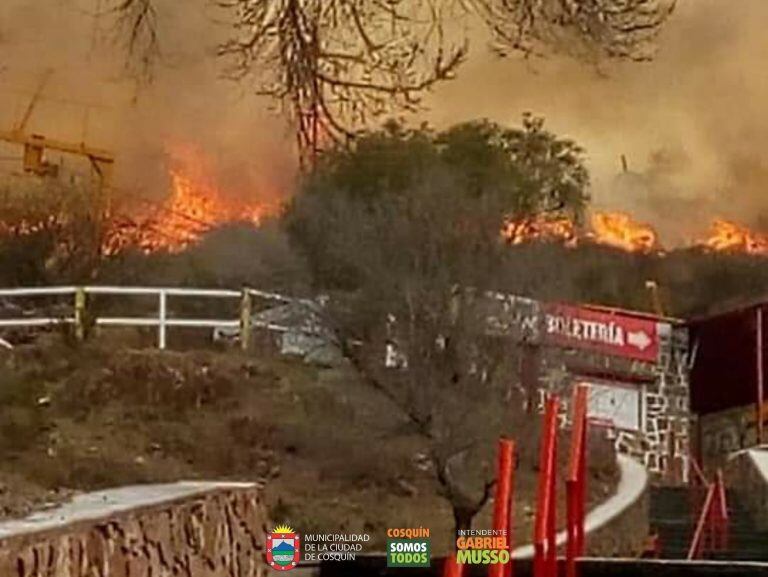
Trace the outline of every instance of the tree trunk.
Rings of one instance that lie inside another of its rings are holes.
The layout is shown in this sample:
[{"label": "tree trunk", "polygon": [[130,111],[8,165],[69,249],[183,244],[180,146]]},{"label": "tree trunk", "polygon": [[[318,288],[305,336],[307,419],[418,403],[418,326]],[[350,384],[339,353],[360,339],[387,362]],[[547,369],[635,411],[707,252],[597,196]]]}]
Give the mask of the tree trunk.
[{"label": "tree trunk", "polygon": [[466,509],[466,508],[454,505],[452,506],[455,526],[455,533],[458,537],[459,532],[471,529],[472,521],[475,513]]}]

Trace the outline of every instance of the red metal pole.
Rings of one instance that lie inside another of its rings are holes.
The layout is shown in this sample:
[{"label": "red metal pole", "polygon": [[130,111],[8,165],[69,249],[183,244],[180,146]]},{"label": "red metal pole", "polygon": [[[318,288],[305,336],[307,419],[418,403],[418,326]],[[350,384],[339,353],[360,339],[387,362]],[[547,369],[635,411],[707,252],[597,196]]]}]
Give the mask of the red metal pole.
[{"label": "red metal pole", "polygon": [[576,535],[578,514],[577,509],[577,487],[575,482],[570,478],[566,480],[566,530],[567,535],[566,550],[566,573],[567,577],[576,577],[575,560],[577,556],[576,547],[577,549],[577,539]]},{"label": "red metal pole", "polygon": [[[556,532],[556,513],[557,507],[556,484],[556,466],[557,440],[556,419],[552,436],[552,449],[550,455],[550,460],[551,466],[550,471],[548,519],[547,522],[547,553],[548,577],[557,577],[557,555]],[[557,408],[553,409],[556,416]],[[556,408],[558,403],[555,403]]]},{"label": "red metal pole", "polygon": [[[505,532],[507,539],[507,544],[509,548],[509,536],[511,524],[510,513],[510,504],[512,493],[512,486],[514,463],[514,453],[515,447],[514,442],[508,439],[501,438],[498,444],[496,486],[493,517],[493,529]],[[488,577],[508,577],[510,573],[510,563],[506,564],[489,565]]]},{"label": "red metal pole", "polygon": [[687,555],[687,559],[690,560],[697,558],[700,554],[702,550],[702,544],[707,528],[708,521],[715,496],[715,483],[711,483],[708,489],[707,494],[700,515],[696,524],[695,531]]},{"label": "red metal pole", "polygon": [[581,557],[585,554],[585,524],[586,502],[587,492],[586,494],[587,472],[586,466],[587,448],[587,429],[586,400],[583,419],[583,427],[581,437],[582,448],[580,457],[578,490],[577,501],[578,505],[577,510],[577,524],[576,531],[577,555]]},{"label": "red metal pole", "polygon": [[756,313],[756,355],[757,397],[756,401],[757,423],[757,444],[762,444],[763,440],[763,417],[762,410],[764,395],[764,372],[763,349],[763,317],[762,306],[758,305]]},{"label": "red metal pole", "polygon": [[581,385],[574,390],[572,406],[572,429],[567,481],[567,534],[566,559],[566,571],[567,577],[577,577],[576,558],[583,555],[584,549],[584,524],[585,506],[586,438],[588,387]]},{"label": "red metal pole", "polygon": [[534,577],[557,577],[556,554],[556,471],[557,434],[557,422],[559,403],[557,397],[552,396],[547,399],[545,407],[539,463],[537,510],[534,528]]},{"label": "red metal pole", "polygon": [[456,562],[456,556],[454,552],[448,557],[446,559],[443,568],[443,577],[463,577],[465,565]]},{"label": "red metal pole", "polygon": [[512,457],[513,455],[512,466],[510,473],[510,490],[508,512],[508,545],[510,553],[510,560],[505,573],[505,577],[514,577],[514,564],[511,555],[514,550],[515,524],[515,509],[514,505],[516,465],[517,459],[516,447],[513,443]]}]

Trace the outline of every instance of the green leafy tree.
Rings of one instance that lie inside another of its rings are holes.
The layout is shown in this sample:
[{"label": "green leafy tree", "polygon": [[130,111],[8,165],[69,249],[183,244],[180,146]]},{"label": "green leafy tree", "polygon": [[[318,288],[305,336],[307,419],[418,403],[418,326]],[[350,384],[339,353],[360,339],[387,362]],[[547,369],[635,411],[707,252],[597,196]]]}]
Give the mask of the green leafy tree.
[{"label": "green leafy tree", "polygon": [[[451,182],[442,195],[457,195],[468,200],[470,207],[484,207],[486,232],[500,241],[498,233],[507,219],[522,220],[544,214],[580,219],[588,201],[589,178],[583,159],[583,150],[573,141],[561,138],[545,129],[543,119],[525,114],[521,127],[508,129],[486,120],[460,124],[438,133],[427,128],[407,129],[392,123],[359,139],[353,148],[339,148],[323,156],[288,209],[288,224],[294,238],[307,254],[318,284],[327,288],[354,288],[359,281],[360,269],[348,261],[348,254],[330,239],[336,233],[319,215],[348,210],[351,203],[361,203],[370,214],[385,204],[421,188],[433,185],[434,181]],[[462,230],[476,225],[469,213],[460,225]],[[493,222],[487,222],[487,207],[494,207]]]},{"label": "green leafy tree", "polygon": [[582,215],[588,199],[589,175],[583,161],[584,150],[572,140],[561,138],[544,128],[544,118],[525,113],[520,128],[504,128],[497,124],[487,121],[464,123],[449,129],[438,137],[443,162],[456,171],[470,194],[481,196],[490,192],[500,192],[507,201],[509,218],[522,219],[544,213],[554,213],[578,220]]}]

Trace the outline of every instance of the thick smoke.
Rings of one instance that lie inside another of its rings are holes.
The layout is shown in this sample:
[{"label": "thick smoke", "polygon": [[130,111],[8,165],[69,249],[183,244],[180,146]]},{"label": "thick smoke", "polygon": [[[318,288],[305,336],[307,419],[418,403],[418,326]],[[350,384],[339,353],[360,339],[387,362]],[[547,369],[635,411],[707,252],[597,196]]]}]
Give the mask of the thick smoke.
[{"label": "thick smoke", "polygon": [[[158,22],[161,56],[151,84],[140,83],[125,67],[125,51],[114,40],[114,15],[106,11],[117,4],[112,0],[3,0],[0,4],[0,129],[8,129],[19,119],[46,70],[53,71],[30,120],[27,130],[54,138],[106,148],[117,153],[116,185],[121,193],[159,199],[168,192],[168,161],[176,150],[198,150],[216,170],[214,177],[224,193],[235,195],[248,202],[275,201],[292,191],[295,172],[291,138],[284,125],[267,110],[267,104],[248,94],[247,88],[222,78],[222,69],[215,55],[216,44],[225,32],[216,12],[209,10],[207,0],[159,1]],[[2,146],[0,170],[18,170],[18,148]],[[78,164],[70,156],[64,162]]]},{"label": "thick smoke", "polygon": [[[768,52],[768,37],[763,31],[768,5],[764,0],[683,0],[665,29],[655,62],[589,66],[562,58],[498,60],[486,47],[487,38],[475,32],[470,60],[455,81],[441,87],[428,100],[430,120],[439,126],[485,116],[507,124],[518,123],[524,110],[545,116],[551,129],[574,138],[587,148],[597,207],[629,210],[658,225],[668,245],[702,235],[715,214],[764,228],[768,225],[768,201],[764,189],[768,176],[764,152],[768,143],[768,81],[762,56]],[[221,79],[221,66],[212,52],[226,30],[207,0],[161,1],[158,21],[163,59],[151,86],[140,86],[124,73],[121,48],[109,43],[110,19],[92,17],[98,6],[106,7],[111,0],[3,0],[0,4],[0,127],[9,127],[19,116],[44,70],[55,71],[29,126],[36,132],[114,149],[118,155],[118,184],[122,189],[157,197],[167,192],[166,152],[177,144],[201,148],[218,168],[220,178],[234,194],[269,198],[290,193],[295,173],[292,143],[284,123],[267,111],[267,103],[248,94],[247,88]],[[73,101],[96,104],[87,110]],[[622,172],[621,155],[627,159],[627,172]]]},{"label": "thick smoke", "polygon": [[[472,59],[454,83],[445,86],[434,96],[433,120],[442,125],[468,117],[488,117],[507,123],[517,123],[523,110],[546,116],[550,129],[571,136],[587,148],[597,206],[612,209],[627,209],[658,226],[667,245],[703,235],[715,214],[767,229],[768,205],[768,161],[764,160],[768,137],[768,76],[763,62],[768,46],[763,24],[768,16],[768,3],[761,0],[726,2],[719,0],[690,0],[681,2],[662,35],[656,60],[649,63],[626,63],[591,67],[558,58],[526,61],[498,60],[475,43]],[[626,156],[628,172],[622,174],[621,155]]]}]

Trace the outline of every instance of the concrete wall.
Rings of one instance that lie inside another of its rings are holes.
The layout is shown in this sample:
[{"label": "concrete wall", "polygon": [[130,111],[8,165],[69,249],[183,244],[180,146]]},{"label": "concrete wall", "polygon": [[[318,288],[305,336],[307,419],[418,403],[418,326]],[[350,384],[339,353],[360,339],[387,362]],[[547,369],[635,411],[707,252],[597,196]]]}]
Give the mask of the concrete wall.
[{"label": "concrete wall", "polygon": [[768,530],[768,449],[753,449],[741,452],[730,461],[725,469],[726,481],[727,486],[737,492],[739,497],[748,507],[758,529],[763,530]]},{"label": "concrete wall", "polygon": [[262,555],[266,533],[266,519],[258,489],[251,484],[179,483],[170,485],[137,486],[83,495],[56,509],[35,515],[23,520],[0,523],[0,576],[5,577],[159,577],[170,576],[197,577],[262,577],[266,572]]}]

